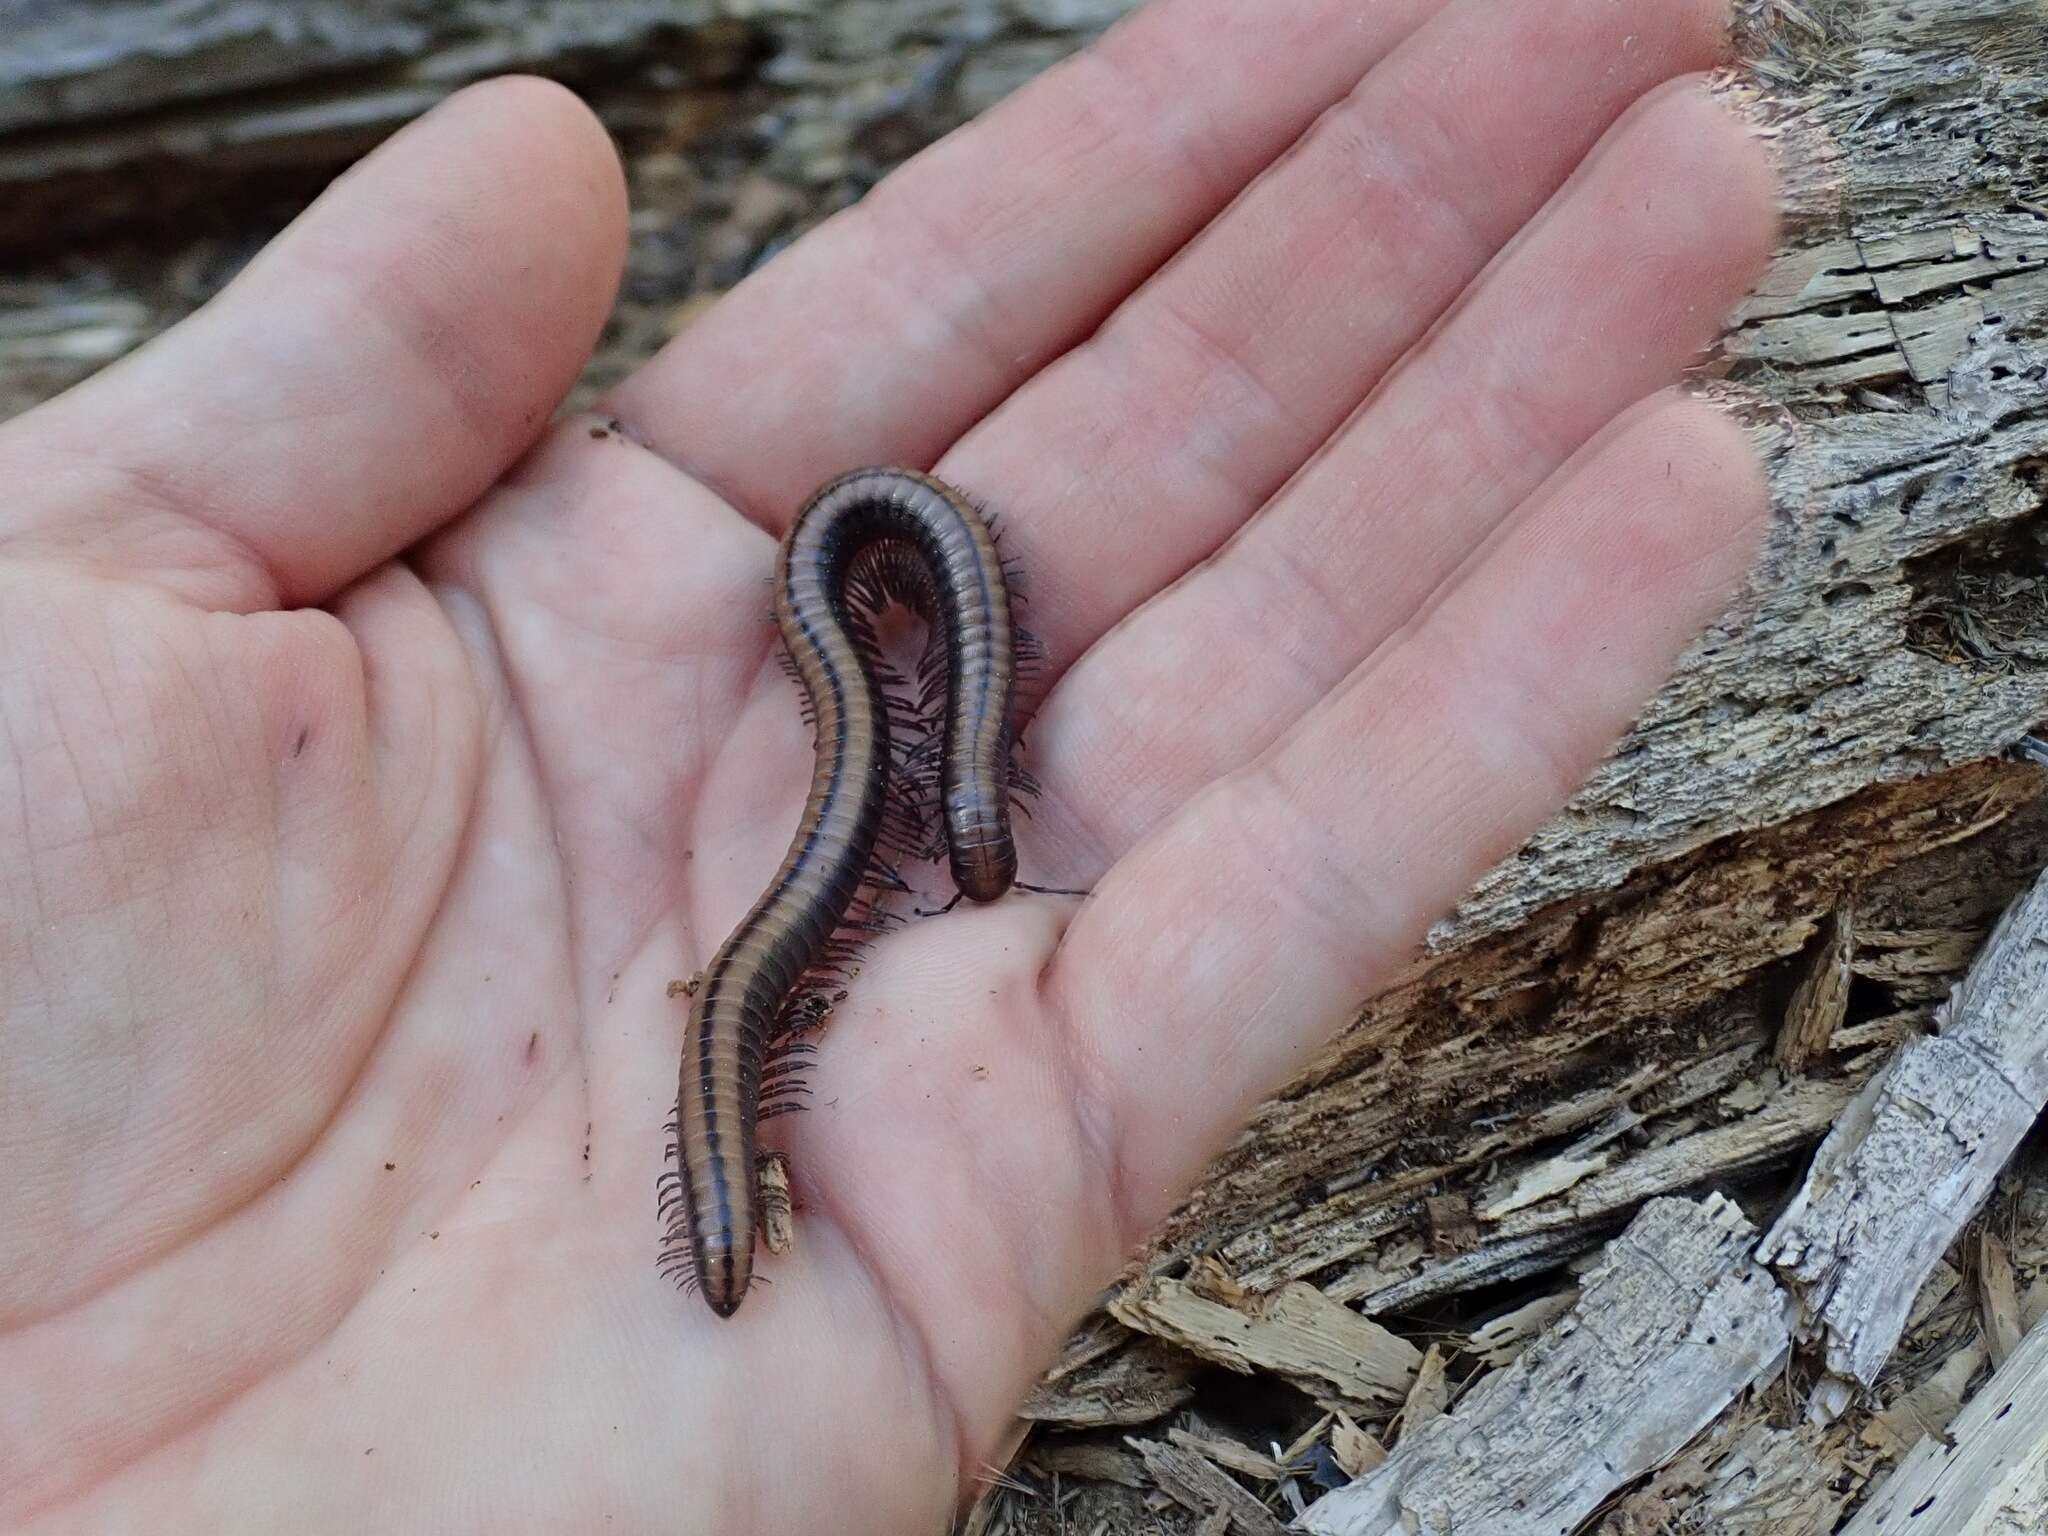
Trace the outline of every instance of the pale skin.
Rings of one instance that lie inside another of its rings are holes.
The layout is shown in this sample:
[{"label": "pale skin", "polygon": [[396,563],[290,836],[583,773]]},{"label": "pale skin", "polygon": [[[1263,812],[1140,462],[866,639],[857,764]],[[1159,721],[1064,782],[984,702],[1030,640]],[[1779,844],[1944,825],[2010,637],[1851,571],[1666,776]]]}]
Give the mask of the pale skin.
[{"label": "pale skin", "polygon": [[[1164,0],[902,171],[701,317],[594,415],[549,420],[595,340],[622,263],[625,199],[610,145],[573,97],[531,80],[467,90],[369,157],[192,321],[0,434],[0,1528],[12,1532],[940,1532],[1010,1440],[1013,1410],[1086,1302],[1248,1114],[1408,960],[1428,924],[1559,805],[1741,581],[1768,499],[1739,428],[1670,386],[1759,270],[1774,237],[1768,156],[1706,88],[1726,18],[1708,1]],[[727,1323],[656,1275],[655,1189],[685,1007],[668,985],[699,968],[783,854],[810,753],[765,614],[775,535],[818,481],[863,462],[929,466],[1004,513],[1051,663],[1027,758],[1046,786],[1024,845],[1024,878],[1093,897],[1024,896],[922,922],[878,945],[825,1034],[812,1113],[778,1123],[802,1200],[796,1247]]]}]

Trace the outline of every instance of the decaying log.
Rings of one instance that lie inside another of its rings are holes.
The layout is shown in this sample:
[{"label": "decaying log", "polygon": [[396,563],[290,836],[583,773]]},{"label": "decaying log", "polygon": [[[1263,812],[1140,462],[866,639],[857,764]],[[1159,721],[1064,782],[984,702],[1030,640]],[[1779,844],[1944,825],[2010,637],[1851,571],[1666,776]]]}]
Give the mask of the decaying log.
[{"label": "decaying log", "polygon": [[1675,1536],[1711,1532],[1715,1536],[1812,1536],[1833,1530],[1845,1498],[1830,1489],[1830,1472],[1812,1435],[1774,1428],[1760,1419],[1737,1415],[1724,1417],[1667,1466],[1620,1499],[1592,1529],[1596,1536]]},{"label": "decaying log", "polygon": [[584,404],[664,343],[698,307],[809,226],[856,198],[898,162],[1090,38],[1133,0],[772,0],[130,0],[88,5],[0,0],[0,257],[16,270],[0,270],[0,417],[24,410],[176,322],[213,292],[328,178],[407,119],[472,78],[526,68],[567,81],[589,100],[624,148],[635,217],[621,302],[574,400]]},{"label": "decaying log", "polygon": [[1938,1035],[1913,1041],[1868,1085],[1826,1138],[1800,1191],[1767,1237],[1759,1256],[1797,1278],[1805,1313],[1801,1332],[1826,1335],[1828,1368],[1870,1386],[1898,1340],[1911,1304],[1942,1255],[1961,1232],[2048,1099],[2048,878],[2013,903],[1938,1021]]},{"label": "decaying log", "polygon": [[88,5],[48,5],[39,0],[0,0],[0,208],[0,251],[41,248],[142,218],[168,219],[219,189],[223,176],[302,187],[344,165],[461,84],[492,74],[540,69],[573,81],[659,62],[670,85],[717,76],[730,67],[713,0],[464,0],[429,5],[413,0],[126,0]]},{"label": "decaying log", "polygon": [[2048,1529],[2048,1324],[2036,1324],[2018,1349],[1939,1436],[1923,1439],[1887,1483],[1841,1531],[1842,1536],[2022,1536]]},{"label": "decaying log", "polygon": [[[1868,944],[1857,964],[1900,969],[1930,949],[1966,958],[2023,881],[2048,858],[2048,810],[2038,769],[1993,763],[1869,792],[1842,805],[1734,840],[1636,876],[1596,924],[1568,912],[1473,946],[1461,960],[1379,999],[1319,1074],[1269,1108],[1163,1236],[1146,1272],[1170,1272],[1183,1256],[1205,1252],[1254,1292],[1309,1278],[1333,1295],[1382,1310],[1547,1268],[1620,1225],[1643,1199],[1782,1164],[1820,1139],[1896,1041],[1889,1032],[1841,1039],[1803,1075],[1785,1076],[1772,1059],[1782,1019],[1772,1004],[1772,965],[1798,957],[1839,901],[1842,848],[1858,849]],[[1458,1192],[1476,1221],[1480,1241],[1466,1248],[1434,1242],[1425,1197]],[[1241,1234],[1225,1223],[1240,1210],[1251,1214]]]},{"label": "decaying log", "polygon": [[[1940,1035],[1903,1045],[1818,1150],[1799,1193],[1763,1242],[1727,1202],[1653,1201],[1604,1255],[1575,1304],[1508,1367],[1481,1377],[1449,1415],[1404,1438],[1391,1460],[1311,1509],[1303,1527],[1322,1536],[1401,1536],[1479,1528],[1505,1536],[1569,1531],[1642,1472],[1670,1470],[1684,1445],[1787,1357],[1796,1312],[1806,1333],[1827,1332],[1829,1368],[1872,1386],[1940,1258],[1989,1194],[1994,1178],[2048,1097],[2048,876],[2014,901],[1945,1011]],[[1722,1444],[1743,1428],[1730,1419],[1701,1443],[1715,1448],[1712,1478],[1693,1477],[1694,1491],[1760,1478],[1759,1451],[1770,1450],[1774,1502],[1809,1512],[1826,1508],[1825,1472],[1809,1441],[1778,1432],[1731,1465]],[[2017,1339],[2021,1310],[2007,1245],[1988,1231],[1980,1243],[1980,1286],[1994,1351]],[[1997,1437],[2004,1452],[2026,1451],[1999,1497],[2048,1496],[2048,1429],[2032,1425],[2019,1441]],[[1809,1397],[1810,1418],[1839,1414],[1849,1395],[1822,1382]],[[1970,1473],[1939,1473],[1981,1502],[1992,1456]],[[1936,1475],[1917,1451],[1897,1478],[1914,1491]]]},{"label": "decaying log", "polygon": [[[1312,1508],[1301,1527],[1324,1536],[1400,1536],[1478,1528],[1507,1535],[1570,1530],[1645,1469],[1659,1474],[1606,1517],[1602,1530],[1679,1520],[1667,1503],[1680,1490],[1724,1517],[1711,1528],[1785,1533],[1826,1529],[1843,1501],[1811,1438],[1729,1414],[1680,1455],[1680,1444],[1784,1359],[1794,1303],[1759,1262],[1775,1260],[1806,1301],[1809,1324],[1827,1320],[1836,1371],[1852,1345],[1866,1386],[1897,1338],[1916,1293],[1930,1311],[1925,1280],[1936,1279],[1934,1305],[1955,1284],[1954,1271],[1934,1278],[1938,1254],[1967,1222],[2048,1092],[2043,1047],[2048,1035],[2048,877],[2014,902],[1946,1011],[1941,1036],[1905,1045],[1817,1154],[1802,1190],[1765,1243],[1717,1196],[1701,1207],[1655,1201],[1610,1249],[1577,1302],[1510,1368],[1482,1377],[1451,1414],[1404,1441],[1394,1457]],[[1946,1435],[1937,1429],[1986,1350],[1961,1350],[1928,1385],[1951,1403],[1895,1403],[1886,1415],[1900,1444],[1917,1444],[1893,1479],[1850,1525],[1850,1532],[2038,1530],[2048,1517],[2048,1433],[2040,1414],[2048,1353],[2038,1334],[2015,1349],[2021,1309],[2006,1243],[1988,1231],[1979,1243],[1985,1338],[2012,1358]],[[1944,1114],[1923,1082],[1954,1088],[1953,1053],[1968,1052],[1973,1094],[1951,1094]],[[1719,1347],[1747,1332],[1770,1343],[1768,1359]],[[1809,1401],[1833,1413],[1846,1399],[1822,1388]],[[1650,1283],[1614,1284],[1631,1266]],[[1826,1248],[1811,1239],[1816,1227],[1839,1240]],[[1700,1275],[1702,1232],[1712,1259]],[[1945,1505],[1937,1527],[1918,1522]]]},{"label": "decaying log", "polygon": [[1350,1406],[1404,1402],[1422,1361],[1422,1350],[1309,1285],[1288,1285],[1260,1299],[1227,1284],[1204,1288],[1161,1276],[1145,1287],[1123,1292],[1112,1305],[1116,1316],[1124,1323],[1238,1372],[1262,1370],[1297,1383],[1311,1395]]},{"label": "decaying log", "polygon": [[1574,1528],[1625,1482],[1666,1463],[1743,1390],[1782,1363],[1790,1344],[1788,1298],[1751,1258],[1755,1230],[1729,1202],[1712,1196],[1699,1203],[1660,1199],[1647,1205],[1589,1276],[1577,1304],[1513,1364],[1483,1378],[1453,1411],[1421,1427],[1379,1469],[1319,1501],[1298,1524],[1313,1536],[1446,1536],[1479,1529],[1493,1536],[1550,1536]]}]

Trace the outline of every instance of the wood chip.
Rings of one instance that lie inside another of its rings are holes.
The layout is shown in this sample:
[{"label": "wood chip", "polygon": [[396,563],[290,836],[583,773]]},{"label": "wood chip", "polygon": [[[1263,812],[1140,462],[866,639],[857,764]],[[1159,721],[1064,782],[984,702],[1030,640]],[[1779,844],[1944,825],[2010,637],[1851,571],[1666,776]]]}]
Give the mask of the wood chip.
[{"label": "wood chip", "polygon": [[1045,1373],[1042,1380],[1048,1383],[1057,1383],[1130,1343],[1136,1336],[1128,1329],[1100,1311],[1094,1313],[1071,1334],[1062,1346],[1059,1358]]},{"label": "wood chip", "polygon": [[[1186,1352],[1160,1340],[1141,1337],[1117,1351],[1068,1370],[1057,1379],[1040,1383],[1019,1411],[1021,1416],[1034,1421],[1069,1428],[1125,1427],[1153,1422],[1180,1407],[1193,1393],[1193,1379],[1201,1363]],[[1128,1334],[1120,1325],[1112,1324],[1120,1338]]]},{"label": "wood chip", "polygon": [[1423,1356],[1418,1348],[1307,1284],[1292,1282],[1264,1301],[1248,1296],[1235,1305],[1205,1297],[1185,1282],[1160,1277],[1119,1295],[1111,1304],[1116,1316],[1131,1327],[1168,1340],[1206,1359],[1247,1374],[1260,1368],[1287,1377],[1317,1394],[1334,1393],[1359,1403],[1401,1401]]},{"label": "wood chip", "polygon": [[1441,1344],[1432,1343],[1426,1350],[1406,1399],[1397,1417],[1400,1435],[1404,1440],[1441,1415],[1448,1406],[1450,1393],[1446,1373],[1447,1357]]},{"label": "wood chip", "polygon": [[1825,920],[1786,1009],[1784,1021],[1775,1043],[1774,1060],[1787,1073],[1802,1073],[1810,1062],[1828,1051],[1833,1036],[1846,1019],[1855,947],[1854,909],[1846,901]]},{"label": "wood chip", "polygon": [[1345,1414],[1337,1413],[1330,1443],[1332,1453],[1340,1469],[1353,1479],[1362,1477],[1375,1470],[1388,1459],[1388,1450],[1378,1438],[1358,1426]]},{"label": "wood chip", "polygon": [[1287,1528],[1250,1493],[1202,1455],[1166,1442],[1133,1439],[1129,1443],[1138,1453],[1160,1490],[1186,1509],[1212,1519],[1219,1514],[1225,1514],[1238,1536],[1287,1536]]},{"label": "wood chip", "polygon": [[1754,1113],[1769,1102],[1778,1074],[1774,1072],[1770,1076],[1773,1081],[1768,1082],[1762,1079],[1749,1079],[1735,1086],[1717,1102],[1719,1108],[1728,1114],[1743,1115]]},{"label": "wood chip", "polygon": [[1270,1482],[1277,1482],[1291,1474],[1277,1459],[1233,1439],[1216,1435],[1204,1435],[1178,1428],[1168,1430],[1168,1439],[1175,1445],[1203,1456],[1228,1470]]},{"label": "wood chip", "polygon": [[1515,1173],[1512,1180],[1489,1192],[1480,1213],[1489,1222],[1563,1193],[1585,1179],[1610,1167],[1618,1155],[1614,1148],[1604,1148],[1584,1155],[1568,1152],[1545,1158]]},{"label": "wood chip", "polygon": [[1468,1341],[1468,1348],[1487,1364],[1495,1367],[1508,1365],[1536,1338],[1573,1307],[1580,1295],[1577,1287],[1534,1299],[1518,1308],[1494,1318],[1472,1332]]},{"label": "wood chip", "polygon": [[1851,1025],[1846,1025],[1835,1031],[1834,1042],[1836,1049],[1844,1052],[1872,1047],[1893,1047],[1904,1044],[1927,1033],[1932,1014],[1931,1009],[1922,1007],[1898,1011]]},{"label": "wood chip", "polygon": [[1963,1277],[1960,1271],[1944,1259],[1936,1263],[1923,1283],[1909,1311],[1906,1323],[1906,1331],[1915,1330],[1945,1304],[1962,1283]]},{"label": "wood chip", "polygon": [[1479,1229],[1469,1201],[1460,1195],[1442,1195],[1425,1198],[1423,1204],[1432,1246],[1438,1253],[1460,1253],[1470,1251],[1479,1242]]},{"label": "wood chip", "polygon": [[1027,1467],[1037,1472],[1090,1481],[1113,1483],[1132,1488],[1146,1486],[1139,1459],[1122,1447],[1094,1442],[1048,1439],[1034,1444],[1024,1460]]},{"label": "wood chip", "polygon": [[1890,1460],[1903,1456],[1924,1438],[1934,1437],[1946,1440],[1946,1429],[1962,1405],[1969,1382],[1989,1358],[1982,1343],[1971,1342],[1948,1356],[1931,1376],[1893,1399],[1863,1427],[1860,1440]]},{"label": "wood chip", "polygon": [[1978,1299],[1985,1340],[1994,1368],[2003,1366],[2019,1346],[2023,1334],[2014,1268],[2006,1244],[1987,1228],[1979,1235],[1978,1270]]},{"label": "wood chip", "polygon": [[2048,1529],[2048,1328],[2036,1327],[1951,1423],[1945,1436],[1922,1440],[1891,1477],[1841,1531],[1840,1536],[2011,1536]]},{"label": "wood chip", "polygon": [[2009,908],[1942,1014],[1939,1036],[1910,1043],[1857,1097],[1815,1154],[1805,1183],[1758,1251],[1792,1280],[1802,1301],[1802,1337],[1825,1337],[1828,1369],[1869,1386],[1889,1356],[1923,1280],[1985,1199],[2003,1166],[2048,1099],[2048,881],[2038,881]]},{"label": "wood chip", "polygon": [[1777,1367],[1789,1348],[1788,1300],[1749,1256],[1755,1233],[1731,1202],[1714,1196],[1702,1202],[1663,1199],[1652,1202],[1607,1250],[1573,1310],[1512,1364],[1468,1388],[1457,1409],[1406,1437],[1382,1467],[1315,1503],[1299,1524],[1315,1536],[1553,1536],[1576,1527],[1625,1484],[1666,1462],[1741,1391]]}]

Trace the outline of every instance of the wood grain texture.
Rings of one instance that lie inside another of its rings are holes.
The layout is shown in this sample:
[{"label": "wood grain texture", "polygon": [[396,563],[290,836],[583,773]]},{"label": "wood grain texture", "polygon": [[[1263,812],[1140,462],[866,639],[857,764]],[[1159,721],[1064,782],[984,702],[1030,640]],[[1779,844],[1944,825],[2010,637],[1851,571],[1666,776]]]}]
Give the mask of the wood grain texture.
[{"label": "wood grain texture", "polygon": [[2048,1528],[2048,1324],[2037,1324],[2005,1363],[1953,1421],[1944,1437],[1923,1439],[1887,1483],[1842,1530],[1841,1536],[1891,1536],[1906,1530],[1914,1536],[2018,1536]]},{"label": "wood grain texture", "polygon": [[1988,1197],[1992,1185],[2048,1101],[2048,878],[2013,902],[1937,1021],[1937,1034],[1906,1043],[1845,1111],[1821,1146],[1804,1183],[1758,1252],[1798,1282],[1805,1311],[1801,1332],[1825,1338],[1828,1368],[1870,1387],[1893,1351],[1915,1297],[1939,1260]]},{"label": "wood grain texture", "polygon": [[1788,1300],[1750,1257],[1755,1232],[1732,1204],[1713,1196],[1704,1202],[1651,1202],[1607,1251],[1572,1311],[1509,1367],[1484,1376],[1451,1413],[1428,1422],[1375,1471],[1317,1502],[1299,1525],[1313,1536],[1447,1536],[1480,1529],[1494,1536],[1548,1536],[1577,1527],[1622,1484],[1668,1461],[1741,1392],[1780,1363],[1790,1346]]}]

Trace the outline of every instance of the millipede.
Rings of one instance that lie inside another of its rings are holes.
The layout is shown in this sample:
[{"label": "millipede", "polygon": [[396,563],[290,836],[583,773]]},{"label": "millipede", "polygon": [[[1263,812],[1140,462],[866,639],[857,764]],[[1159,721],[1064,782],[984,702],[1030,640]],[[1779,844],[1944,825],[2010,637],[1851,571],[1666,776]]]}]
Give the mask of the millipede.
[{"label": "millipede", "polygon": [[[901,469],[857,469],[826,484],[803,506],[781,546],[775,576],[775,621],[815,733],[814,777],[795,835],[776,876],[702,972],[685,1026],[668,1168],[661,1178],[662,1268],[698,1291],[721,1318],[733,1315],[750,1287],[761,1204],[757,1178],[758,1122],[801,1104],[804,1033],[828,1005],[835,979],[867,936],[890,919],[872,900],[876,888],[903,886],[883,852],[935,857],[943,846],[959,898],[993,902],[1016,884],[1017,856],[1010,821],[1011,795],[1032,785],[1013,761],[1015,699],[1020,666],[1036,658],[1036,645],[1014,627],[1013,581],[988,517],[962,493],[930,476]],[[884,663],[873,620],[893,602],[922,618],[929,629],[917,694]],[[891,707],[922,728],[892,739]]]}]

